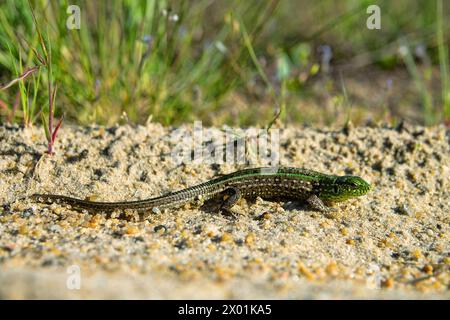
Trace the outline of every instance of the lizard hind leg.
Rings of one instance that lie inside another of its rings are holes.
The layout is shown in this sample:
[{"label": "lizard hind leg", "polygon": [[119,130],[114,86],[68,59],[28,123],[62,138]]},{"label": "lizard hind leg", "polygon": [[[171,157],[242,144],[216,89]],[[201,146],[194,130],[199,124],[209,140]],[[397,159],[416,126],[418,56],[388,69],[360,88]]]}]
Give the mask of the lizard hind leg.
[{"label": "lizard hind leg", "polygon": [[232,216],[236,219],[236,214],[232,209],[233,206],[241,199],[242,195],[242,194],[241,190],[235,187],[230,187],[223,191],[222,194],[224,196],[228,196],[222,203],[220,207],[221,211]]}]

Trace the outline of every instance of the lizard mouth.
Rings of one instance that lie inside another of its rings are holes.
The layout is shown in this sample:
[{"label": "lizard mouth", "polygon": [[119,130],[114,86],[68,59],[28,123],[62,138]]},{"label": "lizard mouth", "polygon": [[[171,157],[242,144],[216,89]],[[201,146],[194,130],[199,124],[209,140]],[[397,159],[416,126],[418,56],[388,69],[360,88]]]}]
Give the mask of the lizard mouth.
[{"label": "lizard mouth", "polygon": [[372,188],[372,186],[368,183],[365,181],[361,179],[361,180],[357,187],[354,188],[350,191],[353,196],[362,196],[368,193]]},{"label": "lizard mouth", "polygon": [[364,184],[359,185],[355,190],[354,188],[355,193],[359,196],[361,196],[367,194],[370,190],[371,192],[372,186],[370,184],[361,179],[364,183]]}]

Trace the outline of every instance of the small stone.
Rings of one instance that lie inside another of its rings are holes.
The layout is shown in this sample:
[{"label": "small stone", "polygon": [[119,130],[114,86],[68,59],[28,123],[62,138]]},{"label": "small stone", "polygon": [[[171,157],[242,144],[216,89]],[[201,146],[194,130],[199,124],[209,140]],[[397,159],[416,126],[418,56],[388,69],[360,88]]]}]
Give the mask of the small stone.
[{"label": "small stone", "polygon": [[333,276],[337,276],[339,272],[339,269],[337,263],[335,261],[331,261],[326,267],[325,270],[328,275]]},{"label": "small stone", "polygon": [[309,280],[313,280],[315,279],[315,275],[301,262],[299,262],[297,266],[298,272],[304,276]]},{"label": "small stone", "polygon": [[161,210],[159,208],[155,207],[153,208],[151,209],[153,210],[151,210],[153,214],[160,214],[161,212]]},{"label": "small stone", "polygon": [[25,235],[28,233],[28,229],[25,225],[21,225],[23,226],[20,226],[18,232],[20,233],[18,234]]},{"label": "small stone", "polygon": [[98,136],[100,137],[104,137],[105,133],[105,129],[104,127],[100,127],[98,131]]},{"label": "small stone", "polygon": [[388,289],[393,287],[394,285],[394,280],[392,278],[388,278],[382,281],[381,282],[381,287],[386,288]]},{"label": "small stone", "polygon": [[99,197],[98,195],[94,194],[93,195],[89,195],[85,197],[85,200],[88,201],[94,201],[92,202],[98,201]]},{"label": "small stone", "polygon": [[249,246],[252,246],[254,243],[255,235],[253,233],[249,233],[246,237],[245,239],[245,243]]},{"label": "small stone", "polygon": [[402,204],[398,206],[397,207],[395,210],[398,214],[404,215],[411,216],[412,214],[410,207],[406,204]]},{"label": "small stone", "polygon": [[34,212],[33,208],[28,208],[24,210],[21,215],[23,219],[24,218],[27,218],[33,215],[34,213]]},{"label": "small stone", "polygon": [[221,267],[216,267],[215,270],[214,269],[218,281],[223,281],[227,280],[232,276],[232,272],[230,269]]},{"label": "small stone", "polygon": [[92,220],[88,223],[88,227],[91,228],[96,228],[98,226],[98,222],[94,220]]},{"label": "small stone", "polygon": [[183,250],[189,247],[188,243],[186,239],[182,239],[178,241],[177,241],[174,246],[178,249],[181,250]]},{"label": "small stone", "polygon": [[220,240],[222,243],[227,242],[231,242],[233,239],[232,235],[230,233],[224,232],[226,233],[223,233]]},{"label": "small stone", "polygon": [[271,224],[269,220],[265,220],[265,222],[264,220],[261,227],[263,228],[261,229],[267,230],[271,228]]},{"label": "small stone", "polygon": [[258,218],[258,219],[263,220],[269,220],[271,218],[271,214],[269,212],[265,212],[261,214]]},{"label": "small stone", "polygon": [[361,267],[358,267],[356,268],[354,273],[359,276],[360,276],[364,275],[365,271],[365,269],[364,268],[360,266]]},{"label": "small stone", "polygon": [[188,230],[184,230],[181,232],[181,236],[185,238],[189,238],[191,234],[190,233]]},{"label": "small stone", "polygon": [[163,234],[167,232],[167,227],[163,225],[158,225],[154,227],[154,232],[159,234]]},{"label": "small stone", "polygon": [[286,228],[286,232],[291,233],[292,233],[296,230],[291,226],[289,226]]},{"label": "small stone", "polygon": [[61,226],[57,224],[54,224],[48,227],[49,232],[50,231],[56,233],[61,233],[62,231],[62,230]]},{"label": "small stone", "polygon": [[433,273],[433,266],[431,265],[425,265],[422,270],[429,275],[432,275]]},{"label": "small stone", "polygon": [[347,239],[346,242],[346,244],[351,245],[355,245],[355,240],[351,239]]},{"label": "small stone", "polygon": [[56,214],[59,215],[62,213],[63,209],[62,207],[56,207],[51,210]]},{"label": "small stone", "polygon": [[421,258],[423,256],[421,250],[419,249],[413,249],[415,250],[411,251],[411,255],[417,260]]},{"label": "small stone", "polygon": [[330,223],[329,220],[323,220],[325,221],[321,221],[319,224],[320,227],[325,229],[329,227],[330,227]]},{"label": "small stone", "polygon": [[139,229],[138,228],[134,226],[129,226],[131,227],[128,227],[125,231],[126,234],[131,235],[135,234],[139,232]]}]

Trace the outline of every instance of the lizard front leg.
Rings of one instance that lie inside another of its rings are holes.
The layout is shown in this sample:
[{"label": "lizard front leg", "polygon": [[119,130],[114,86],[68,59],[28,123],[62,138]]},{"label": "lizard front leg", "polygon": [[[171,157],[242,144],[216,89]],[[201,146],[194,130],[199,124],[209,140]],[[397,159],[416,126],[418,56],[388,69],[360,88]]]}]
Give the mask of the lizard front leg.
[{"label": "lizard front leg", "polygon": [[310,207],[314,209],[323,212],[327,212],[334,211],[337,209],[331,208],[326,206],[323,202],[318,196],[313,194],[306,199],[306,201],[310,206]]}]

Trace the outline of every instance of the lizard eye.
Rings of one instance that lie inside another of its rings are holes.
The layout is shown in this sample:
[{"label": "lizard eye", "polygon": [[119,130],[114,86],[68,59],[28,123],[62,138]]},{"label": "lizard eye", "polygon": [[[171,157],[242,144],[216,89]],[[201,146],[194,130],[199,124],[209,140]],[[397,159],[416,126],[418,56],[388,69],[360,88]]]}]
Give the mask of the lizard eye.
[{"label": "lizard eye", "polygon": [[333,188],[333,192],[336,194],[340,193],[339,192],[339,190],[338,186],[334,186]]}]

